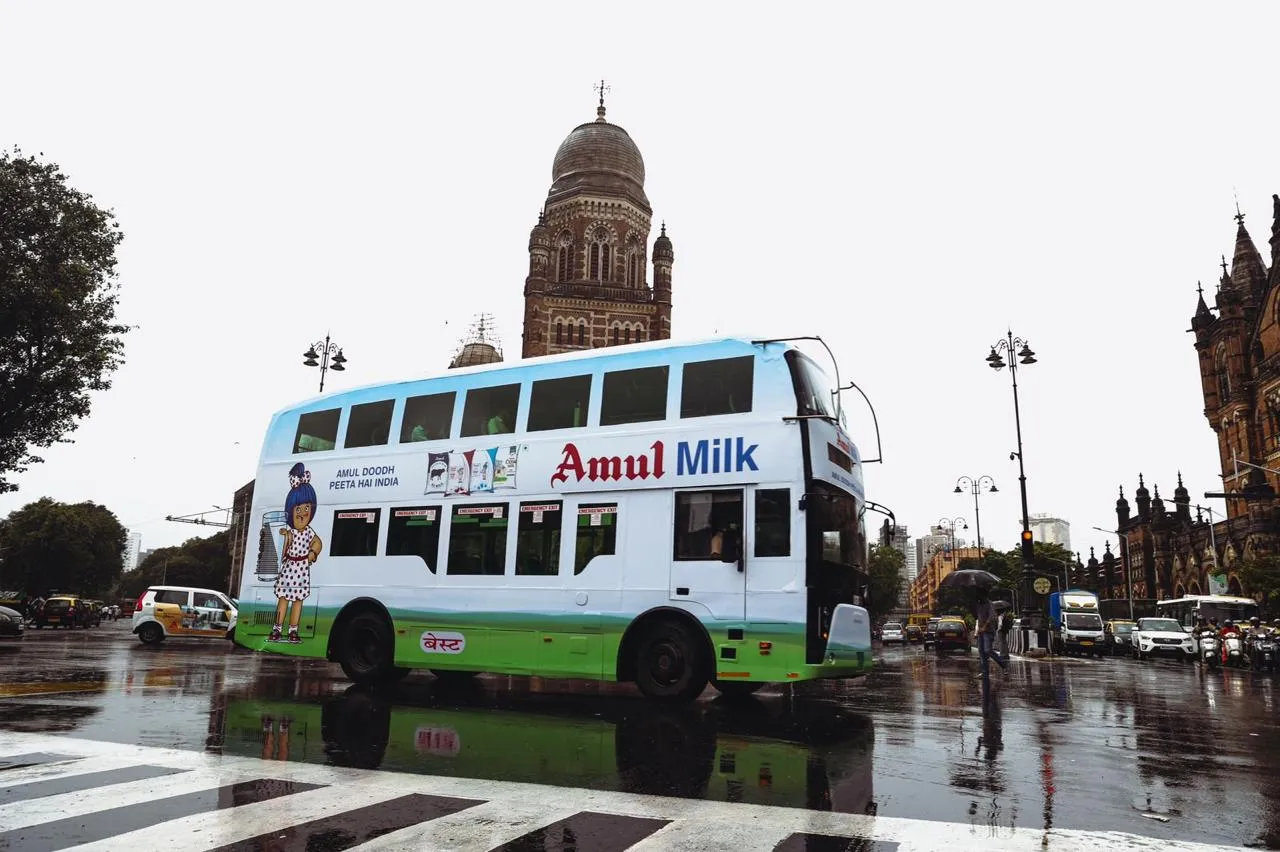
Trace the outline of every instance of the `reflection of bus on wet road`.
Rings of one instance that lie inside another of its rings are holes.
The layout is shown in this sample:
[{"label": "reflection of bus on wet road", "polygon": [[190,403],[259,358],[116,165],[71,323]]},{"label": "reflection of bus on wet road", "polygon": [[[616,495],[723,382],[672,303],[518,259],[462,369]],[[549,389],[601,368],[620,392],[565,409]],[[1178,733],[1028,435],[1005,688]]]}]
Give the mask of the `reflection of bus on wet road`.
[{"label": "reflection of bus on wet road", "polygon": [[269,428],[256,480],[252,513],[260,532],[248,544],[236,641],[253,649],[336,660],[356,683],[386,683],[417,667],[460,679],[481,672],[634,682],[650,697],[685,702],[701,693],[709,680],[723,692],[749,693],[764,683],[858,676],[871,667],[869,619],[864,608],[867,546],[861,458],[844,428],[838,393],[818,366],[789,343],[729,339],[702,343],[656,342],[454,370],[440,377],[330,394],[276,414]]},{"label": "reflection of bus on wet road", "polygon": [[[787,711],[777,702],[750,702],[738,707],[715,702],[670,709],[621,700],[537,696],[511,699],[478,692],[465,696],[450,695],[451,707],[421,706],[435,700],[430,694],[413,706],[358,685],[336,697],[296,700],[228,699],[222,752],[254,757],[456,777],[510,781],[857,813],[873,813],[871,761],[874,736],[871,719],[825,703]],[[515,706],[495,711],[490,706],[496,699]]]}]

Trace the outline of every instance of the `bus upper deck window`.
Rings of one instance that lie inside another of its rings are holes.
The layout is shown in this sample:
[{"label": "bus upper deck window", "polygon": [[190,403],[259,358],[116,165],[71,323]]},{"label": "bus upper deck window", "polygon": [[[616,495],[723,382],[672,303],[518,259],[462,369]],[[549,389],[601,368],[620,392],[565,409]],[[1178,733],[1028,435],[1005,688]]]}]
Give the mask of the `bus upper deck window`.
[{"label": "bus upper deck window", "polygon": [[450,436],[456,393],[447,392],[411,397],[406,400],[405,409],[400,438],[401,443],[446,439]]},{"label": "bus upper deck window", "polygon": [[532,387],[528,431],[541,431],[585,426],[592,379],[590,375],[534,381]]},{"label": "bus upper deck window", "polygon": [[347,426],[344,446],[348,448],[386,445],[388,441],[394,401],[386,400],[377,402],[356,405],[352,407]]},{"label": "bus upper deck window", "polygon": [[604,375],[600,425],[604,426],[663,420],[666,416],[669,369],[667,365],[610,372]]},{"label": "bus upper deck window", "polygon": [[683,368],[683,381],[681,399],[681,417],[685,418],[749,412],[752,408],[754,357],[750,356],[686,363]]},{"label": "bus upper deck window", "polygon": [[297,453],[332,450],[336,446],[340,409],[331,409],[323,411],[305,413],[300,416],[294,444],[293,452]]},{"label": "bus upper deck window", "polygon": [[467,437],[513,433],[515,427],[520,387],[519,383],[499,386],[467,390],[462,424],[461,437]]}]

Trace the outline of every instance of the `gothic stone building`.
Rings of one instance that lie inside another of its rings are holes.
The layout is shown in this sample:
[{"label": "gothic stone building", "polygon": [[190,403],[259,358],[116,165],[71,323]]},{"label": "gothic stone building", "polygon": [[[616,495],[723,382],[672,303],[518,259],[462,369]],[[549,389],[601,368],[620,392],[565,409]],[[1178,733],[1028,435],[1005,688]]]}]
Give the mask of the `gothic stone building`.
[{"label": "gothic stone building", "polygon": [[[1224,256],[1213,310],[1200,294],[1191,326],[1199,359],[1205,415],[1217,436],[1225,502],[1214,500],[1214,509],[1227,517],[1212,524],[1198,509],[1192,517],[1191,501],[1179,475],[1173,512],[1167,512],[1157,486],[1153,500],[1140,475],[1136,494],[1137,514],[1132,516],[1122,489],[1117,505],[1118,528],[1121,533],[1122,559],[1133,573],[1135,597],[1159,598],[1211,592],[1250,594],[1235,570],[1240,560],[1280,554],[1280,475],[1275,472],[1280,466],[1280,197],[1273,195],[1274,217],[1270,239],[1270,268],[1259,253],[1238,212],[1234,255],[1229,268]],[[1124,597],[1123,571],[1113,572],[1110,596]],[[1209,582],[1214,573],[1220,583]]]},{"label": "gothic stone building", "polygon": [[577,126],[564,140],[555,154],[550,191],[529,242],[529,271],[524,290],[523,357],[531,357],[588,348],[670,338],[671,331],[671,270],[675,255],[664,227],[652,246],[652,281],[646,273],[652,211],[644,190],[645,167],[638,148],[624,129],[606,121],[602,97],[594,121]]}]

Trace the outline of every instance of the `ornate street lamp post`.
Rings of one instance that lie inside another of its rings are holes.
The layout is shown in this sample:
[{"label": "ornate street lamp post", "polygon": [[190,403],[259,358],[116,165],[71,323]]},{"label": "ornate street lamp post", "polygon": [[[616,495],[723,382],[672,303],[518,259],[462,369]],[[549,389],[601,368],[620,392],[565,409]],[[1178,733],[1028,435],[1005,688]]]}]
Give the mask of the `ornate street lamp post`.
[{"label": "ornate street lamp post", "polygon": [[997,493],[998,489],[992,478],[986,474],[975,479],[967,476],[961,476],[957,481],[954,493],[963,493],[962,484],[972,493],[974,501],[976,534],[980,558],[982,551],[982,540],[980,527],[979,496],[980,492]]},{"label": "ornate street lamp post", "polygon": [[1018,366],[1036,363],[1035,354],[1024,339],[1015,337],[1009,329],[1005,337],[1000,339],[991,347],[989,356],[985,359],[991,368],[998,371],[1007,365],[1002,353],[1007,354],[1013,390],[1017,444],[1016,458],[1019,464],[1019,481],[1021,497],[1022,521],[1021,547],[1023,562],[1023,602],[1028,604],[1032,601],[1034,577],[1034,551],[1030,527],[1020,423],[1020,411],[1016,376]]},{"label": "ornate street lamp post", "polygon": [[332,343],[327,333],[324,341],[313,343],[304,355],[304,365],[311,367],[320,367],[320,373],[319,392],[323,392],[326,371],[331,370],[339,372],[344,371],[346,361],[341,348],[336,343]]}]

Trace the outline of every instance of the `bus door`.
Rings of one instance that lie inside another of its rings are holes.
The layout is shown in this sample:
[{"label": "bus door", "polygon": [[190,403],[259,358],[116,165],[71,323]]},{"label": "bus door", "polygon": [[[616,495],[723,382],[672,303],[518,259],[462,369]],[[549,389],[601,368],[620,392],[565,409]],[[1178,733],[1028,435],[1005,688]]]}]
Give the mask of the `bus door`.
[{"label": "bus door", "polygon": [[[670,574],[670,600],[695,604],[694,611],[705,611],[717,620],[745,620],[746,563],[749,543],[744,534],[744,488],[675,491],[673,535],[673,558]],[[736,536],[740,559],[733,562],[724,562],[725,543]]]}]

